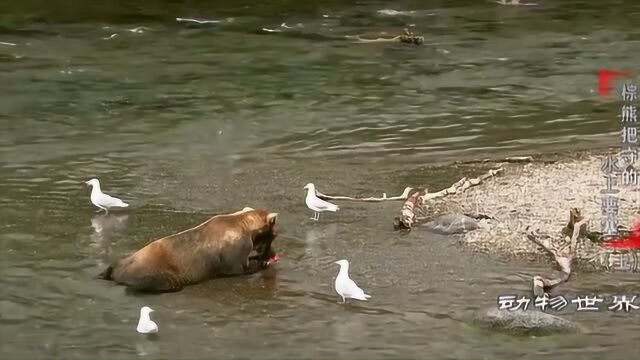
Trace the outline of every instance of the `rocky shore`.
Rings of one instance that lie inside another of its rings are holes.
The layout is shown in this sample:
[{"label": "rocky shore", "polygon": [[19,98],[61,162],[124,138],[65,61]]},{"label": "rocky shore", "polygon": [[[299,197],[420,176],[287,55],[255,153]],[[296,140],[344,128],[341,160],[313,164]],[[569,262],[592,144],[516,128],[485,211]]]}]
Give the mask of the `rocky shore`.
[{"label": "rocky shore", "polygon": [[[499,174],[486,179],[478,185],[445,197],[429,200],[426,205],[441,212],[464,214],[482,214],[492,218],[478,220],[478,229],[464,233],[463,243],[479,251],[523,256],[544,255],[539,246],[526,236],[533,228],[537,235],[553,239],[562,239],[561,232],[568,222],[570,209],[577,207],[589,222],[587,226],[590,231],[602,231],[601,221],[605,218],[602,209],[602,190],[606,189],[607,183],[601,168],[604,160],[609,152],[567,154],[554,160],[551,156],[534,157],[533,161],[525,163],[504,163],[492,165],[503,169]],[[575,254],[576,264],[579,268],[638,270],[637,255],[633,264],[633,254],[605,249],[599,244],[587,241],[579,241]],[[624,186],[619,182],[614,188],[619,190],[618,224],[629,227],[640,218],[640,186]]]},{"label": "rocky shore", "polygon": [[[384,192],[382,197],[357,197],[317,194],[321,199],[371,202],[392,201],[404,201],[393,223],[395,229],[401,231],[421,229],[447,235],[462,235],[461,242],[475,250],[493,254],[533,257],[546,257],[550,254],[561,267],[566,279],[575,265],[578,269],[640,271],[639,250],[613,249],[602,245],[605,240],[603,222],[607,216],[603,208],[603,191],[607,189],[607,180],[602,167],[608,155],[618,160],[620,170],[628,166],[614,148],[596,151],[509,157],[501,160],[486,159],[453,163],[459,170],[470,175],[457,181],[447,188],[432,193],[429,189],[407,187],[401,195],[388,197]],[[625,185],[619,173],[612,187],[618,202],[615,217],[620,236],[627,236],[635,223],[640,222],[640,185]]]}]

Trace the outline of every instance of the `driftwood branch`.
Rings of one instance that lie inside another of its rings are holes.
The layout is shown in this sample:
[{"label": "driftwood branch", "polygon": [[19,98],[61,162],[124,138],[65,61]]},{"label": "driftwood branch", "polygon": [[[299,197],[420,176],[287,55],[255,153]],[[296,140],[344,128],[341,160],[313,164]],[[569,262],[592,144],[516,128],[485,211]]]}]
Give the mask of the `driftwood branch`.
[{"label": "driftwood branch", "polygon": [[345,38],[355,40],[359,42],[365,43],[382,42],[397,42],[408,43],[417,45],[421,45],[424,41],[424,37],[415,35],[414,33],[405,28],[402,34],[391,38],[364,39],[358,36],[351,36],[347,35]]},{"label": "driftwood branch", "polygon": [[473,186],[479,185],[482,181],[503,171],[503,168],[489,170],[488,172],[476,178],[470,179],[464,177],[452,185],[450,187],[434,193],[429,193],[426,189],[422,192],[418,191],[413,193],[403,204],[400,216],[394,218],[394,229],[399,230],[410,230],[418,219],[424,218],[426,214],[425,205],[428,200],[462,192]]},{"label": "driftwood branch", "polygon": [[[464,191],[469,188],[477,185],[486,179],[495,175],[503,171],[503,168],[489,170],[487,173],[473,179],[469,179],[464,177],[452,185],[450,187],[435,193],[428,193],[427,189],[417,191],[423,194],[419,200],[424,203],[427,200],[435,198],[442,197]],[[371,202],[394,201],[405,200],[409,199],[410,194],[417,189],[406,187],[401,195],[389,197],[388,198],[386,193],[383,193],[382,197],[369,197],[361,198],[345,196],[331,195],[324,194],[316,190],[316,196],[321,199],[326,200],[341,200],[348,201]]]},{"label": "driftwood branch", "polygon": [[573,232],[567,244],[560,248],[554,247],[549,237],[545,241],[539,240],[540,236],[532,232],[527,229],[527,238],[544,249],[545,251],[553,256],[560,269],[560,274],[549,277],[544,277],[539,275],[533,276],[533,293],[537,296],[541,296],[554,287],[568,280],[572,271],[571,266],[576,254],[576,246],[581,233],[582,233],[588,221],[585,217],[575,224],[571,223],[574,218],[570,218],[570,224],[573,226]]},{"label": "driftwood branch", "polygon": [[501,162],[516,163],[529,162],[533,162],[534,158],[531,156],[515,156],[511,157],[507,157],[502,159],[492,159],[488,158],[482,159],[478,159],[463,161],[455,161],[454,164],[473,164],[478,163]]},{"label": "driftwood branch", "polygon": [[415,222],[416,220],[416,206],[418,203],[421,192],[417,191],[410,196],[403,204],[400,216],[394,218],[394,230],[410,230]]},{"label": "driftwood branch", "polygon": [[344,196],[335,196],[323,194],[316,190],[316,196],[321,199],[326,200],[345,200],[350,201],[373,202],[392,201],[403,200],[407,199],[409,195],[413,188],[409,187],[406,187],[401,195],[391,197],[387,197],[385,192],[382,197],[373,197],[359,198]]},{"label": "driftwood branch", "polygon": [[504,170],[502,167],[497,169],[491,169],[486,173],[476,178],[470,179],[464,177],[457,182],[452,185],[448,188],[442,190],[435,193],[426,193],[422,196],[420,200],[424,203],[428,200],[458,193],[463,192],[469,188],[478,185],[483,181],[490,177],[492,177]]}]

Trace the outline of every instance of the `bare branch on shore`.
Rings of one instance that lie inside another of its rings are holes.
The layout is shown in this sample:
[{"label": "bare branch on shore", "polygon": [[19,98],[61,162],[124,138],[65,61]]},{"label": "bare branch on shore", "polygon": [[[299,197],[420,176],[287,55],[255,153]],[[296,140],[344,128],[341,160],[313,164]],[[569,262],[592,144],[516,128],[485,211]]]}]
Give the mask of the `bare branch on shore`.
[{"label": "bare branch on shore", "polygon": [[406,200],[413,188],[409,187],[406,187],[401,195],[391,197],[387,197],[385,192],[382,197],[375,197],[359,198],[344,196],[335,196],[323,194],[316,190],[316,196],[321,199],[326,200],[344,200],[351,201],[372,202],[393,201],[402,200]]},{"label": "bare branch on shore", "polygon": [[463,192],[469,188],[478,185],[483,181],[490,177],[492,177],[504,170],[502,167],[497,169],[491,169],[486,173],[476,178],[470,179],[464,177],[449,187],[438,192],[434,193],[426,193],[420,198],[423,203],[428,200],[458,193],[459,192]]},{"label": "bare branch on shore", "polygon": [[404,202],[402,207],[400,216],[394,218],[394,229],[399,230],[410,230],[417,218],[416,213],[420,214],[424,211],[417,211],[420,210],[415,208],[417,204],[420,209],[419,198],[422,192],[416,191]]},{"label": "bare branch on shore", "polygon": [[585,218],[574,224],[572,235],[568,241],[568,244],[560,248],[554,247],[549,237],[544,241],[539,240],[539,236],[531,231],[527,230],[527,238],[544,249],[545,251],[553,256],[560,269],[560,274],[552,277],[544,277],[539,275],[533,276],[533,291],[535,296],[542,296],[546,292],[556,286],[568,280],[572,272],[571,265],[576,255],[576,248],[577,242],[583,228],[585,227],[588,220]]},{"label": "bare branch on shore", "polygon": [[474,179],[468,179],[464,177],[452,185],[450,187],[434,193],[429,193],[426,188],[424,192],[414,192],[403,204],[400,216],[394,218],[394,229],[399,230],[410,230],[417,220],[425,218],[426,214],[425,205],[428,200],[458,193],[466,190],[471,187],[479,184],[486,179],[495,175],[503,171],[503,168],[489,170],[488,172]]},{"label": "bare branch on shore", "polygon": [[482,159],[478,159],[463,161],[455,161],[454,164],[471,164],[478,163],[501,162],[516,163],[529,162],[533,162],[534,158],[531,156],[515,156],[511,157],[507,157],[502,159],[492,159],[488,158]]},{"label": "bare branch on shore", "polygon": [[515,156],[511,157],[507,157],[502,159],[493,159],[489,158],[481,159],[476,159],[463,161],[459,160],[454,162],[454,164],[473,164],[496,163],[528,163],[537,162],[545,164],[553,164],[558,162],[558,160],[547,159],[547,160],[540,159],[536,159],[531,156]]},{"label": "bare branch on shore", "polygon": [[[450,187],[435,193],[428,193],[427,188],[422,191],[419,191],[423,193],[419,200],[423,203],[427,200],[442,197],[464,191],[469,188],[477,185],[486,179],[495,175],[503,171],[503,168],[489,170],[487,173],[473,179],[468,179],[464,177],[452,185]],[[321,199],[326,200],[342,200],[349,201],[372,202],[407,200],[414,189],[410,187],[406,187],[401,195],[391,197],[387,197],[386,193],[383,193],[382,197],[371,197],[361,198],[345,196],[329,195],[323,194],[316,190],[316,196]]]}]

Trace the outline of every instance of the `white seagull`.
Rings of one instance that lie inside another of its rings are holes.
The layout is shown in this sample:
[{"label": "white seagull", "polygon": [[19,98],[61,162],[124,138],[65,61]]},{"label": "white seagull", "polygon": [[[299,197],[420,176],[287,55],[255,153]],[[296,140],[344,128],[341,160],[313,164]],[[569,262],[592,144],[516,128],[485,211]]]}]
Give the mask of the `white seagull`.
[{"label": "white seagull", "polygon": [[97,207],[105,211],[107,215],[110,208],[125,208],[130,205],[126,203],[120,199],[110,196],[106,194],[102,193],[100,186],[99,179],[94,178],[85,182],[87,185],[92,187],[90,198],[92,203]]},{"label": "white seagull", "polygon": [[338,294],[342,297],[342,303],[346,303],[346,298],[350,298],[365,301],[372,296],[365,294],[363,290],[358,287],[354,281],[350,279],[348,274],[349,268],[349,262],[344,259],[334,262],[340,266],[340,270],[335,280],[335,289]]},{"label": "white seagull", "polygon": [[149,306],[145,306],[141,308],[139,321],[136,329],[138,333],[145,334],[154,334],[158,332],[158,327],[156,323],[150,319],[150,313],[154,311]]},{"label": "white seagull", "polygon": [[335,212],[340,209],[337,205],[327,202],[317,197],[316,194],[315,186],[313,183],[309,183],[303,188],[308,190],[306,195],[305,202],[309,209],[314,210],[314,215],[311,219],[318,221],[319,219],[320,212],[328,211]]}]

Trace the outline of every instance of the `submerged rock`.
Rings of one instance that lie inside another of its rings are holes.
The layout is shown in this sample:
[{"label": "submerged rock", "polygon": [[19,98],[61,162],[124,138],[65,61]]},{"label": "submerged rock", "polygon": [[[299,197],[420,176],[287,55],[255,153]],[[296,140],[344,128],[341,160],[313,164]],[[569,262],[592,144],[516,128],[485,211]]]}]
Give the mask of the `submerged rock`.
[{"label": "submerged rock", "polygon": [[460,214],[450,214],[446,215],[443,215],[435,219],[419,226],[435,233],[445,235],[460,234],[480,228],[478,222],[474,219],[468,216]]},{"label": "submerged rock", "polygon": [[494,307],[479,313],[476,317],[475,321],[480,324],[494,330],[503,331],[518,335],[535,335],[539,336],[560,333],[574,333],[580,330],[577,324],[558,316],[545,313],[538,310],[528,310],[530,311],[518,310],[513,311],[507,310],[500,310]]}]

